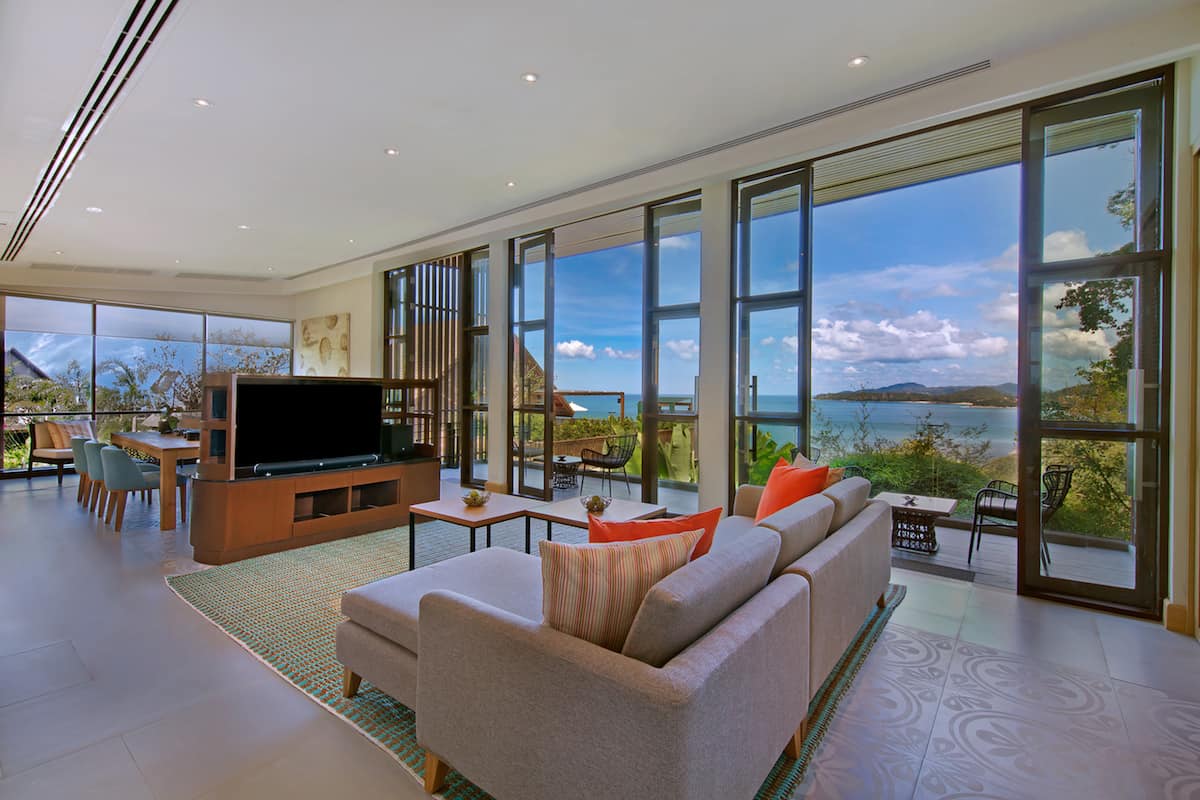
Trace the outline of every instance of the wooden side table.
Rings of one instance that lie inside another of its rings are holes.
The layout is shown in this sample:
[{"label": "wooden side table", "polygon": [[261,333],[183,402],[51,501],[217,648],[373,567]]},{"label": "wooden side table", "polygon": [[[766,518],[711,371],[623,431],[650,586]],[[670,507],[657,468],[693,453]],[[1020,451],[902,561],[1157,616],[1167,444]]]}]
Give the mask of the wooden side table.
[{"label": "wooden side table", "polygon": [[884,492],[875,498],[888,503],[892,508],[893,523],[892,546],[930,554],[938,552],[939,546],[936,537],[935,520],[953,513],[958,500]]}]

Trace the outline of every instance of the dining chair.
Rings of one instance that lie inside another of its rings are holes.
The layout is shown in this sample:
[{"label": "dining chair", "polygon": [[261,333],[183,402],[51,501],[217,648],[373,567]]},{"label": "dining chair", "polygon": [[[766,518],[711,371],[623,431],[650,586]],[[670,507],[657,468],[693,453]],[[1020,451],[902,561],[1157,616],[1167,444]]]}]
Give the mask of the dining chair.
[{"label": "dining chair", "polygon": [[74,468],[79,478],[76,502],[82,504],[90,492],[90,482],[87,467],[87,459],[84,445],[89,439],[84,436],[74,436],[70,438],[70,443],[74,461]]},{"label": "dining chair", "polygon": [[103,468],[100,453],[105,445],[97,440],[88,440],[84,445],[90,489],[87,501],[89,511],[96,511],[98,502],[100,506],[100,513],[102,516],[104,507],[107,501],[107,492],[105,488]]},{"label": "dining chair", "polygon": [[151,492],[159,487],[160,479],[160,470],[144,470],[122,449],[112,446],[104,446],[101,451],[106,488],[109,493],[110,499],[105,516],[105,523],[113,521],[115,511],[114,531],[121,532],[129,491]]}]

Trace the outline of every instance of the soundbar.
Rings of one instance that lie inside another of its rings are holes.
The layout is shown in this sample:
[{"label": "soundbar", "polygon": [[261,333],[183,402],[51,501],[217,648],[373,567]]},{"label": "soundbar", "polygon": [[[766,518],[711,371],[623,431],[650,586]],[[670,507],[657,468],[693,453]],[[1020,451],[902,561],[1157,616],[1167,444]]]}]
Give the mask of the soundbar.
[{"label": "soundbar", "polygon": [[259,463],[254,465],[251,473],[256,476],[265,476],[362,466],[378,463],[380,459],[379,454],[363,454],[365,455],[346,456],[322,459],[312,459],[278,462]]}]

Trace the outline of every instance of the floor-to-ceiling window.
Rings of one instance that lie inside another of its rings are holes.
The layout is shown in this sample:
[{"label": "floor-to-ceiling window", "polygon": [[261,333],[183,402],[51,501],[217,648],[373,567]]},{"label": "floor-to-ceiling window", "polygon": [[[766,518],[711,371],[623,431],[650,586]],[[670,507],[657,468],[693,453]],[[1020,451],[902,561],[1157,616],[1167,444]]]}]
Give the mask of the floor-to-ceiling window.
[{"label": "floor-to-ceiling window", "polygon": [[132,429],[166,407],[176,412],[199,410],[199,387],[204,373],[229,371],[266,374],[290,374],[292,365],[292,322],[14,295],[0,295],[0,339],[4,352],[3,413],[4,471],[20,470],[28,466],[29,422],[68,417],[93,417],[102,439],[115,431]]},{"label": "floor-to-ceiling window", "polygon": [[463,404],[462,408],[463,452],[461,476],[463,483],[482,486],[486,483],[487,473],[488,362],[489,337],[488,318],[488,285],[489,251],[484,248],[467,253],[467,273],[462,282],[463,334],[462,352],[463,368]]}]

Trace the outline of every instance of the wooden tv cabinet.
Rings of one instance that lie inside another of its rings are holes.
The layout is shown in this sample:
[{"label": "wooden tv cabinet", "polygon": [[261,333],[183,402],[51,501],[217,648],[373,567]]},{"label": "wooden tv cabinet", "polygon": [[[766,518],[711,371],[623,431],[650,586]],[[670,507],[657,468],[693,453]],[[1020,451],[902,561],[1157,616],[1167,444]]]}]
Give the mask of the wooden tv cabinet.
[{"label": "wooden tv cabinet", "polygon": [[191,542],[195,561],[207,564],[222,564],[268,553],[310,545],[407,524],[409,505],[438,499],[440,492],[440,461],[435,457],[418,457],[412,459],[368,466],[289,475],[222,480],[199,478],[192,480]]}]

